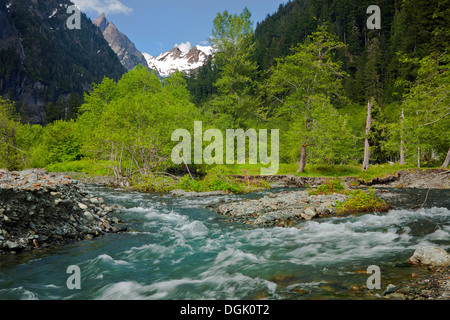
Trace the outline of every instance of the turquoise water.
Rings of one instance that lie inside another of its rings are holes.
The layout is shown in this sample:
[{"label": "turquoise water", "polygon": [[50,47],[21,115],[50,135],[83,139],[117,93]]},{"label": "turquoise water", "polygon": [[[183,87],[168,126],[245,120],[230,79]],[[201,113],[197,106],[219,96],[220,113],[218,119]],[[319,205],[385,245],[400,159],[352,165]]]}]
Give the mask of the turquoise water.
[{"label": "turquoise water", "polygon": [[[306,221],[298,228],[254,228],[231,222],[204,207],[208,204],[228,197],[240,199],[245,196],[229,196],[185,199],[166,196],[124,192],[102,188],[90,187],[89,191],[97,196],[102,196],[108,204],[120,204],[122,211],[117,216],[126,221],[130,232],[103,236],[90,241],[85,241],[24,254],[0,257],[0,299],[38,299],[42,300],[65,299],[192,299],[247,299],[371,299],[375,293],[381,294],[387,285],[408,278],[413,273],[421,270],[404,263],[419,245],[435,244],[450,250],[450,211],[448,205],[449,191],[441,190],[429,195],[427,203],[419,210],[409,208],[423,202],[426,190],[387,190],[383,197],[399,204],[401,208],[382,214],[370,214],[340,218]],[[363,273],[371,264],[381,267],[382,290],[366,290],[367,274]],[[81,272],[81,290],[68,290],[66,283],[69,276],[66,271],[70,265],[78,265]],[[252,194],[245,197],[259,197],[263,194]]]}]

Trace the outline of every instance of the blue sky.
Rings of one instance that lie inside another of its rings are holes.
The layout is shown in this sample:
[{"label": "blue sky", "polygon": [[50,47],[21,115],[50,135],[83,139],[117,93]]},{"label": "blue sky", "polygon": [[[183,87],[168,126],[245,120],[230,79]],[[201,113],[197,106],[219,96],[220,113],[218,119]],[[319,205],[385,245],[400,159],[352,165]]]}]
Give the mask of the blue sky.
[{"label": "blue sky", "polygon": [[156,0],[73,0],[93,21],[103,10],[108,20],[112,22],[135,43],[138,50],[156,56],[173,48],[175,44],[190,42],[192,46],[197,45],[206,45],[206,40],[211,34],[214,19],[218,13],[227,10],[231,13],[241,13],[245,6],[250,10],[255,28],[257,22],[262,21],[267,15],[276,12],[280,4],[289,2],[286,0]]}]

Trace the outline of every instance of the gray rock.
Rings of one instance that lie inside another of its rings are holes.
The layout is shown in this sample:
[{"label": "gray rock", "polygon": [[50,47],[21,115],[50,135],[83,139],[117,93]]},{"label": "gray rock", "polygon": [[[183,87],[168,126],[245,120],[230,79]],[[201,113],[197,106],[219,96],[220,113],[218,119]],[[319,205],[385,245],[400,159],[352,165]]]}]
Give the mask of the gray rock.
[{"label": "gray rock", "polygon": [[37,182],[39,180],[37,174],[35,173],[33,173],[29,175],[27,179],[28,181],[28,183],[32,184]]},{"label": "gray rock", "polygon": [[316,209],[313,207],[309,207],[305,209],[304,210],[304,211],[300,213],[302,217],[306,220],[310,220],[314,218],[317,214]]},{"label": "gray rock", "polygon": [[444,249],[437,247],[429,246],[427,247],[423,247],[419,248],[414,252],[413,256],[410,257],[408,261],[414,265],[435,266],[450,266],[450,255]]},{"label": "gray rock", "polygon": [[386,289],[384,293],[382,294],[385,295],[391,294],[395,292],[399,289],[398,287],[393,285],[394,284],[389,284]]},{"label": "gray rock", "polygon": [[127,230],[127,227],[123,224],[119,224],[121,223],[117,224],[116,224],[112,226],[113,233],[114,232],[122,232]]},{"label": "gray rock", "polygon": [[94,221],[95,219],[93,215],[88,211],[87,211],[85,212],[84,213],[84,217],[85,217],[90,221]]},{"label": "gray rock", "polygon": [[80,202],[78,204],[79,208],[83,210],[87,210],[88,208],[86,205]]},{"label": "gray rock", "polygon": [[8,241],[10,240],[6,241],[6,246],[7,246],[9,250],[15,250],[22,249],[23,247],[22,245],[13,241]]}]

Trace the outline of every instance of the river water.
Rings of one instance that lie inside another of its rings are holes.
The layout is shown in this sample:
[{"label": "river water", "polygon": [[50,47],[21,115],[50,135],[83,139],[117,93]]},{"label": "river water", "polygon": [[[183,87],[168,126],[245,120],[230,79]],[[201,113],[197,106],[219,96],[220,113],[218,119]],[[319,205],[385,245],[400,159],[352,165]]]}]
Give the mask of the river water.
[{"label": "river water", "polygon": [[[104,198],[106,203],[119,204],[122,209],[118,216],[127,222],[129,232],[107,235],[94,239],[18,255],[0,257],[0,299],[39,299],[43,300],[64,299],[126,299],[181,300],[218,299],[222,300],[285,299],[371,299],[382,293],[388,284],[411,278],[411,273],[426,272],[419,268],[405,262],[419,246],[432,244],[450,250],[450,190],[421,190],[391,189],[381,190],[379,194],[397,208],[382,214],[368,214],[303,222],[299,228],[255,228],[228,221],[205,206],[224,198],[262,197],[266,192],[241,196],[220,196],[200,198],[175,198],[165,195],[133,193],[90,186],[89,193]],[[380,266],[382,289],[369,291],[365,285],[369,276],[365,271],[372,265]],[[77,265],[81,272],[81,290],[69,290],[66,284],[68,278],[67,267]]]}]

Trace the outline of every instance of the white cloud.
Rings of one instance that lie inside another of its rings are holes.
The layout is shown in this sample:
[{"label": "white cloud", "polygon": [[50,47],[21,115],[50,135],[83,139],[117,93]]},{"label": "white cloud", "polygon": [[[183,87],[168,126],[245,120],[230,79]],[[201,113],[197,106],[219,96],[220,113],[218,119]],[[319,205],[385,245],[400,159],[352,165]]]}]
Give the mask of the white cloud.
[{"label": "white cloud", "polygon": [[185,42],[187,43],[175,44],[175,47],[178,47],[182,53],[183,52],[185,54],[189,52],[191,48],[191,43],[189,42]]},{"label": "white cloud", "polygon": [[83,11],[93,11],[99,14],[103,12],[106,14],[120,14],[120,13],[128,15],[133,11],[133,9],[122,4],[120,0],[72,0],[72,2],[76,4]]}]

